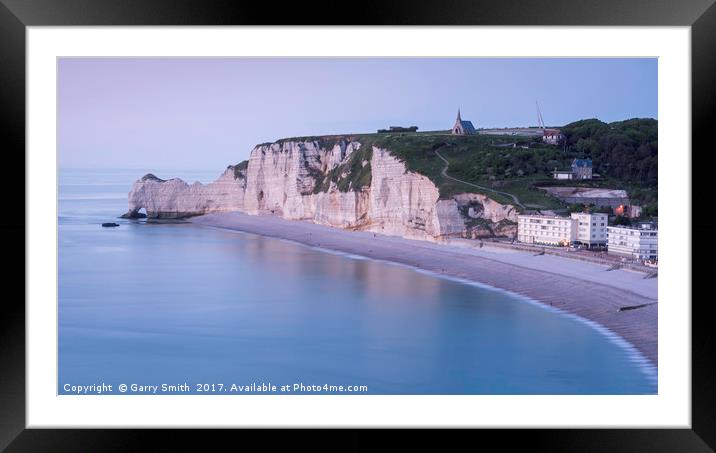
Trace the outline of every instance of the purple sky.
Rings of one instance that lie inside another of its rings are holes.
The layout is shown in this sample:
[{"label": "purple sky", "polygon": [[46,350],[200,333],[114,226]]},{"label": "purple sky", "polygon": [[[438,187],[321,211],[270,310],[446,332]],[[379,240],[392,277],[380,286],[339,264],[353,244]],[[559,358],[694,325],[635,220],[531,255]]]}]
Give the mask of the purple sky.
[{"label": "purple sky", "polygon": [[61,58],[58,64],[58,144],[60,168],[219,169],[246,159],[255,144],[291,136],[367,132],[393,125],[417,125],[422,130],[450,129],[458,107],[476,127],[536,126],[535,100],[539,102],[546,125],[559,125],[593,116],[608,122],[636,117],[657,117],[657,59],[377,59],[201,58]]}]

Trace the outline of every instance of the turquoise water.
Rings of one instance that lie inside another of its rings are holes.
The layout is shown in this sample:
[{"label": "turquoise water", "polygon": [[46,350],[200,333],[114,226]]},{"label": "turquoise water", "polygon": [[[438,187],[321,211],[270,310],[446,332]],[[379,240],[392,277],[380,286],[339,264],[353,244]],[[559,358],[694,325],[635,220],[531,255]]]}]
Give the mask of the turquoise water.
[{"label": "turquoise water", "polygon": [[[256,393],[334,393],[337,389],[323,386],[367,386],[367,390],[349,394],[643,394],[656,392],[656,377],[643,367],[631,349],[572,316],[566,316],[505,292],[449,280],[395,265],[327,253],[277,239],[184,224],[148,224],[141,221],[117,220],[126,211],[126,195],[141,171],[100,171],[61,170],[59,188],[59,394],[83,392],[83,386],[105,384],[102,394],[119,393],[119,384],[130,386],[127,393],[199,393],[244,394],[247,386]],[[179,176],[189,181],[211,181],[219,172],[155,172],[159,177]],[[112,229],[99,227],[101,222],[115,221],[122,225]],[[148,387],[131,391],[131,383]],[[97,394],[97,388],[84,387],[89,394]],[[162,392],[161,384],[173,385]]]}]

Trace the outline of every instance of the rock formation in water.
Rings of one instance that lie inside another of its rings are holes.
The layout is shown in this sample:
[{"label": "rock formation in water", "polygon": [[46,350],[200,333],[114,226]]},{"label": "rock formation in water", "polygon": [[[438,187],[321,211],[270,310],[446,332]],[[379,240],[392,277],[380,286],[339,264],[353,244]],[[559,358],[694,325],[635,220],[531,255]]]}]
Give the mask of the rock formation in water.
[{"label": "rock formation in water", "polygon": [[427,176],[406,170],[406,165],[387,150],[347,139],[333,141],[296,139],[258,145],[252,150],[249,160],[227,169],[216,181],[206,185],[196,182],[190,185],[179,179],[162,180],[149,173],[135,182],[129,195],[129,210],[123,217],[138,217],[143,207],[149,219],[179,218],[224,211],[240,211],[255,215],[275,215],[294,220],[305,219],[321,224],[348,229],[365,230],[411,238],[432,240],[447,237],[466,237],[515,236],[517,212],[513,206],[500,204],[482,194],[464,193],[441,199],[438,188]]},{"label": "rock formation in water", "polygon": [[121,217],[128,218],[138,218],[143,216],[139,211],[144,208],[148,219],[173,219],[184,218],[214,212],[243,210],[243,204],[245,185],[245,166],[229,166],[221,176],[215,181],[206,185],[196,182],[189,184],[180,179],[163,180],[150,173],[134,183],[128,198],[129,210]]}]

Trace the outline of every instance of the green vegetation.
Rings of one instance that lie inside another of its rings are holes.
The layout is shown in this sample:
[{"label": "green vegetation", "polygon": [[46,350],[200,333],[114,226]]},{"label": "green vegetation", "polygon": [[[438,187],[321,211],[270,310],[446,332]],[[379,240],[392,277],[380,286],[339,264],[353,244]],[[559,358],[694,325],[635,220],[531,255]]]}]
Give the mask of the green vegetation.
[{"label": "green vegetation", "polygon": [[[440,197],[444,199],[461,192],[482,193],[502,204],[515,204],[510,197],[491,191],[496,190],[514,195],[529,209],[563,209],[574,211],[584,207],[568,206],[539,188],[547,186],[573,186],[624,189],[635,203],[643,206],[645,216],[657,216],[657,186],[658,160],[657,121],[653,119],[632,119],[608,124],[595,119],[589,119],[568,124],[561,129],[566,138],[564,146],[547,145],[538,137],[494,135],[452,136],[449,131],[434,131],[336,135],[330,136],[296,137],[281,139],[278,143],[289,141],[316,141],[322,148],[331,148],[341,141],[359,141],[362,147],[352,154],[348,161],[326,174],[313,170],[316,180],[315,193],[326,190],[334,182],[340,191],[357,191],[370,184],[371,174],[370,164],[363,165],[364,160],[370,162],[373,146],[387,149],[406,165],[407,170],[427,176],[440,189]],[[592,158],[594,172],[601,175],[600,179],[580,181],[573,180],[561,181],[552,179],[552,171],[569,169],[574,158]],[[487,189],[481,189],[447,178],[441,174],[446,164],[436,155],[437,150],[449,163],[447,175]]]},{"label": "green vegetation", "polygon": [[[568,158],[561,156],[558,147],[543,144],[539,137],[492,136],[488,135],[454,136],[447,132],[402,134],[372,134],[358,135],[354,139],[386,149],[406,164],[407,169],[427,176],[439,189],[441,198],[448,198],[457,193],[470,192],[482,193],[503,204],[515,204],[510,197],[487,190],[483,190],[446,178],[441,174],[446,164],[436,155],[436,150],[450,162],[447,175],[488,188],[516,195],[527,207],[554,209],[562,206],[561,202],[534,186],[535,182],[550,180],[552,168],[547,169],[546,162],[558,158],[570,162]],[[538,168],[543,172],[537,173]]]},{"label": "green vegetation", "polygon": [[612,220],[612,225],[623,225],[627,226],[631,225],[631,222],[629,218],[622,216],[617,216]]},{"label": "green vegetation", "polygon": [[377,132],[380,133],[389,133],[412,132],[416,132],[419,128],[416,126],[405,127],[397,126],[392,126],[388,128],[390,129],[378,129]]},{"label": "green vegetation", "polygon": [[372,147],[361,144],[361,147],[349,156],[347,161],[331,170],[325,175],[317,170],[312,170],[312,175],[317,182],[312,193],[327,192],[333,182],[336,185],[339,191],[344,192],[352,191],[356,192],[361,190],[363,186],[370,186],[372,175],[371,171]]},{"label": "green vegetation", "polygon": [[657,187],[658,183],[658,120],[638,118],[610,123],[605,123],[597,119],[587,119],[568,124],[561,129],[566,138],[567,152],[580,157],[592,158],[594,171],[601,175],[615,187],[625,189],[633,202],[644,207],[642,216],[656,216],[658,201]]},{"label": "green vegetation", "polygon": [[[533,175],[527,176],[508,178],[489,178],[476,180],[477,184],[516,196],[525,207],[533,209],[559,209],[564,207],[564,203],[558,199],[550,195],[545,191],[538,188],[538,184],[547,180],[550,176]],[[485,192],[489,197],[501,203],[514,204],[512,199],[503,195],[492,192]],[[450,174],[455,173],[450,170]],[[452,170],[452,164],[449,169]]]},{"label": "green vegetation", "polygon": [[493,225],[491,220],[484,218],[475,218],[465,217],[465,226],[471,229],[475,229],[479,228],[486,229],[492,234],[494,234],[492,229]]},{"label": "green vegetation", "polygon": [[234,171],[234,179],[237,179],[242,176],[242,172],[245,172],[248,166],[248,160],[245,160],[235,165],[233,169]]},{"label": "green vegetation", "polygon": [[[274,143],[282,144],[286,142],[317,142],[318,146],[324,149],[331,148],[342,141],[350,140],[351,136],[349,135],[327,135],[325,136],[312,136],[292,137],[279,139]],[[259,145],[269,145],[273,143],[264,143]]]},{"label": "green vegetation", "polygon": [[161,182],[165,182],[167,181],[160,178],[151,173],[148,173],[141,178],[142,181],[152,180],[153,181]]},{"label": "green vegetation", "polygon": [[[567,139],[564,147],[544,144],[539,137],[501,136],[494,135],[453,136],[447,131],[395,134],[378,134],[357,135],[356,139],[369,141],[376,146],[388,149],[406,164],[407,169],[428,176],[439,188],[441,198],[447,198],[457,193],[468,191],[482,193],[501,203],[514,204],[513,200],[501,194],[468,186],[441,176],[445,163],[436,156],[436,150],[449,161],[448,175],[467,182],[514,195],[528,208],[547,209],[565,208],[565,204],[538,187],[558,185],[625,189],[634,203],[644,206],[645,215],[657,215],[657,203],[658,143],[657,138],[658,122],[653,119],[633,119],[608,124],[597,120],[585,120],[572,123],[561,129]],[[595,173],[601,174],[601,179],[580,181],[558,181],[551,178],[554,169],[569,169],[573,158],[592,158]]]},{"label": "green vegetation", "polygon": [[592,158],[594,171],[606,176],[648,187],[656,187],[658,180],[658,122],[654,119],[633,119],[606,124],[596,119],[589,119],[571,123],[562,128],[568,149],[582,157]]}]

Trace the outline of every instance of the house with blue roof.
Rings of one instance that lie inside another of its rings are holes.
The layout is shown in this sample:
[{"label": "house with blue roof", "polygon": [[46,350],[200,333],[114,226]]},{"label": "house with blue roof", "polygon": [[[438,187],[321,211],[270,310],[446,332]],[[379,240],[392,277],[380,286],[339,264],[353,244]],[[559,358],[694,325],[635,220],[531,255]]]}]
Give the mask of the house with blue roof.
[{"label": "house with blue roof", "polygon": [[476,135],[477,132],[473,125],[471,121],[463,120],[462,121],[460,111],[458,108],[457,118],[451,132],[453,136],[454,135]]},{"label": "house with blue roof", "polygon": [[587,158],[588,159],[576,159],[576,157],[573,161],[571,166],[573,175],[573,179],[592,179],[592,160]]}]

